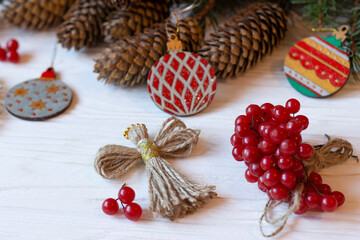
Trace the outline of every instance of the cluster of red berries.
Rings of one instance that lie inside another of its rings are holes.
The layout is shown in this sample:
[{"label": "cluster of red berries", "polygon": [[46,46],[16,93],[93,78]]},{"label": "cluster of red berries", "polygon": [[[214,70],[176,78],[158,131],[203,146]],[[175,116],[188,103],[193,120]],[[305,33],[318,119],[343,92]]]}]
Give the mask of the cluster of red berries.
[{"label": "cluster of red berries", "polygon": [[[119,205],[117,201],[118,200],[119,200],[123,208],[125,217],[130,220],[135,221],[136,221],[140,218],[142,214],[142,210],[141,206],[136,203],[132,202],[135,198],[135,191],[131,188],[129,187],[124,184],[119,191],[118,195],[118,199],[109,198],[104,201],[102,205],[102,209],[105,214],[110,215],[114,215],[118,213],[119,209]],[[125,204],[126,206],[123,205]]]},{"label": "cluster of red berries", "polygon": [[11,39],[7,41],[6,49],[1,48],[1,45],[0,48],[0,61],[5,61],[7,60],[13,63],[18,63],[20,59],[19,55],[17,52],[18,46],[19,48],[19,43],[15,39]]},{"label": "cluster of red berries", "polygon": [[306,186],[303,193],[300,209],[296,213],[301,214],[305,213],[308,209],[317,208],[328,212],[333,211],[344,202],[344,195],[339,192],[331,192],[329,185],[323,184],[319,174],[313,173],[308,177],[302,161],[311,158],[315,152],[311,145],[302,142],[301,132],[308,127],[309,121],[307,117],[303,115],[294,116],[300,109],[300,102],[295,99],[291,99],[286,102],[285,107],[280,105],[274,106],[270,103],[266,103],[261,106],[251,104],[246,109],[246,115],[241,115],[236,118],[235,123],[235,132],[231,138],[231,143],[234,147],[232,153],[236,161],[244,161],[248,168],[245,172],[245,177],[248,182],[253,183],[257,183],[260,190],[267,193],[270,199],[282,201],[289,199],[290,194],[299,182],[304,182]]}]

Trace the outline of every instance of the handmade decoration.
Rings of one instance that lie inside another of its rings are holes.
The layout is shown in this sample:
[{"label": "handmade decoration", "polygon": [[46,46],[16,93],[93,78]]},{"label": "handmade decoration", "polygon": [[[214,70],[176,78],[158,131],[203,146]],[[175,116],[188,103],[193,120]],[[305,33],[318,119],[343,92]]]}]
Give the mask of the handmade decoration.
[{"label": "handmade decoration", "polygon": [[341,44],[346,40],[346,35],[349,30],[348,26],[341,26],[338,31],[333,32],[332,37],[312,37],[301,40],[292,47],[285,59],[284,71],[291,85],[299,92],[307,96],[319,98],[331,96],[339,91],[344,86],[348,79],[350,72],[350,61],[348,56]]},{"label": "handmade decoration", "polygon": [[9,113],[17,117],[25,120],[40,121],[55,117],[62,113],[70,106],[72,99],[72,91],[68,86],[59,80],[56,80],[54,68],[50,67],[40,76],[42,77],[33,80],[29,80],[22,83],[18,84],[9,90],[5,98],[5,106]]},{"label": "handmade decoration", "polygon": [[[142,214],[142,209],[140,205],[134,202],[133,202],[135,198],[135,191],[131,188],[127,186],[124,184],[119,191],[118,195],[118,199],[109,198],[104,201],[102,205],[102,209],[105,214],[110,215],[114,215],[118,213],[119,209],[119,205],[116,200],[119,200],[123,208],[125,217],[130,220],[133,221],[138,221]],[[123,205],[125,204],[126,206]]]},{"label": "handmade decoration", "polygon": [[1,45],[0,48],[0,61],[4,61],[8,60],[10,62],[14,63],[18,63],[20,59],[20,57],[17,51],[19,47],[19,45],[18,41],[14,39],[9,39],[11,40],[8,40],[6,45],[6,49],[1,48]]},{"label": "handmade decoration", "polygon": [[215,186],[210,186],[194,184],[184,178],[171,167],[162,157],[185,157],[189,156],[198,140],[200,131],[187,128],[185,124],[175,117],[171,117],[164,122],[160,130],[153,141],[150,140],[146,126],[142,124],[131,125],[125,132],[124,136],[137,146],[132,148],[116,145],[108,145],[103,147],[99,150],[94,163],[96,171],[103,177],[109,179],[113,179],[122,176],[126,173],[140,160],[144,162],[149,182],[150,208],[154,213],[173,220],[191,213],[201,207],[210,199],[216,196],[215,190]]},{"label": "handmade decoration", "polygon": [[[279,233],[284,227],[288,218],[292,213],[301,214],[313,209],[328,212],[334,211],[344,203],[346,197],[340,192],[331,190],[330,186],[322,183],[322,178],[317,172],[326,167],[340,163],[352,157],[353,149],[350,143],[341,139],[331,139],[324,145],[312,146],[302,142],[301,132],[307,128],[309,123],[308,118],[302,115],[294,116],[300,109],[300,103],[295,99],[289,99],[284,107],[280,105],[274,106],[268,102],[260,106],[252,104],[246,108],[246,115],[240,115],[235,121],[235,133],[231,138],[231,143],[234,147],[232,152],[236,161],[244,161],[248,168],[245,172],[245,177],[248,182],[257,184],[260,190],[267,193],[269,200],[260,219],[260,230],[264,237],[272,237]],[[289,209],[282,215],[274,219],[270,216],[272,211],[279,205],[285,202],[289,203]],[[262,227],[264,219],[268,224],[281,224],[273,233],[265,234]]]}]

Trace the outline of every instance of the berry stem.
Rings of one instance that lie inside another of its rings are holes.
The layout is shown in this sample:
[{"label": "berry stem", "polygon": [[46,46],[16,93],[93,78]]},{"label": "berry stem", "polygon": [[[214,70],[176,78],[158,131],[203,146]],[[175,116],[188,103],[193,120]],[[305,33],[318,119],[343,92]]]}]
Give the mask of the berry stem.
[{"label": "berry stem", "polygon": [[251,124],[250,128],[255,131],[258,135],[258,137],[261,137],[260,133],[255,129],[254,124],[254,116],[252,116],[252,126]]}]

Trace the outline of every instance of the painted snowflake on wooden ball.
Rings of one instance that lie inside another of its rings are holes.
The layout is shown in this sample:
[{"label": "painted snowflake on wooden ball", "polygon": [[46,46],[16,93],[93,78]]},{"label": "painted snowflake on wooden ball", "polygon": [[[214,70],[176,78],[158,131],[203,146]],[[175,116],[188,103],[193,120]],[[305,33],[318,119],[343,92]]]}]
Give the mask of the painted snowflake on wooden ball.
[{"label": "painted snowflake on wooden ball", "polygon": [[193,53],[181,51],[183,52],[171,52],[158,60],[153,66],[148,76],[148,88],[151,98],[158,107],[164,111],[173,115],[182,116],[188,116],[193,115],[205,109],[210,104],[214,97],[216,90],[216,80],[214,72],[209,63],[204,59]]}]

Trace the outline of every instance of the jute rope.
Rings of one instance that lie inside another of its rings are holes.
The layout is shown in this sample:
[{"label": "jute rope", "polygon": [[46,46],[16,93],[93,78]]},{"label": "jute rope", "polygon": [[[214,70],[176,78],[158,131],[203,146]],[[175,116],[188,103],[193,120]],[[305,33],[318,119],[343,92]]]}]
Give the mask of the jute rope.
[{"label": "jute rope", "polygon": [[171,167],[172,166],[161,157],[185,157],[189,156],[197,142],[200,131],[187,128],[185,124],[175,117],[171,117],[164,122],[154,141],[150,141],[147,129],[145,125],[133,125],[124,133],[125,137],[135,144],[138,148],[132,148],[116,145],[108,145],[100,148],[97,154],[94,165],[97,172],[103,177],[109,179],[118,178],[126,173],[140,160],[144,161],[149,183],[150,208],[155,214],[159,214],[172,220],[193,212],[198,208],[203,206],[208,200],[216,196],[215,190],[215,186],[211,186],[194,184],[184,178]]},{"label": "jute rope", "polygon": [[[304,183],[298,183],[295,189],[292,193],[289,199],[285,201],[279,201],[269,200],[265,206],[264,212],[260,218],[259,223],[261,233],[265,237],[272,237],[276,235],[282,231],[285,226],[288,219],[290,215],[291,215],[299,209],[302,196],[304,188]],[[318,145],[314,146],[315,152],[313,156],[309,159],[303,161],[305,169],[308,174],[312,172],[317,172],[321,170],[330,166],[336,165],[345,161],[351,157],[353,157],[358,160],[358,158],[353,156],[353,148],[351,144],[347,141],[339,138],[331,139],[326,135],[328,139],[327,143],[323,145]],[[290,199],[292,203],[285,213],[280,216],[276,218],[270,218],[269,214],[278,206]],[[263,230],[263,223],[264,219],[269,225],[281,224],[275,231],[269,234],[265,234]]]}]

